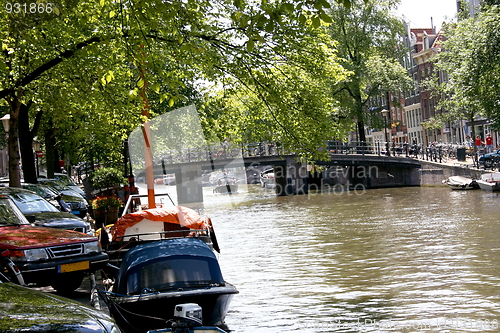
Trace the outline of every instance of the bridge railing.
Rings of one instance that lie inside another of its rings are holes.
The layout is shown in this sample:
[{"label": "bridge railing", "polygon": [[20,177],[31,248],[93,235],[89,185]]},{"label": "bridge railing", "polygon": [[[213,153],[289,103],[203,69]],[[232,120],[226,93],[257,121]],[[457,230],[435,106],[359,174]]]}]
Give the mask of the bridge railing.
[{"label": "bridge railing", "polygon": [[327,148],[330,154],[353,154],[387,156],[406,157],[442,163],[444,163],[451,159],[457,159],[459,149],[463,149],[466,153],[466,157],[473,158],[472,148],[463,144],[451,143],[433,143],[429,146],[425,146],[421,144],[415,144],[388,142],[352,142],[346,143],[338,141],[328,141]]},{"label": "bridge railing", "polygon": [[[465,146],[457,144],[432,144],[427,147],[415,144],[388,142],[379,141],[373,142],[353,142],[329,141],[325,147],[331,155],[338,154],[375,155],[379,156],[406,157],[417,158],[441,163],[453,158],[457,158],[457,149]],[[161,163],[171,164],[221,160],[232,159],[240,157],[257,157],[287,155],[294,154],[285,151],[273,142],[262,142],[240,145],[241,146],[226,144],[209,146],[200,148],[186,148],[168,151],[162,155],[161,159]],[[155,162],[159,164],[160,160]]]},{"label": "bridge railing", "polygon": [[282,148],[278,147],[276,143],[270,142],[261,142],[259,143],[254,143],[243,145],[241,146],[241,150],[243,157],[266,156],[271,156],[286,155],[284,154],[290,155],[290,153],[286,153]]},{"label": "bridge railing", "polygon": [[327,144],[327,148],[330,154],[343,154],[350,155],[348,154],[375,155],[398,156],[407,155],[408,149],[408,144],[404,143],[395,143],[393,142],[389,143],[380,141],[372,142],[358,142],[354,141],[350,142],[334,141],[329,141]]},{"label": "bridge railing", "polygon": [[239,146],[228,144],[216,145],[198,148],[186,148],[169,150],[163,153],[160,157],[155,159],[155,163],[158,164],[162,163],[167,164],[187,163],[194,162],[211,161],[233,159],[240,157],[265,156],[276,156],[286,154],[283,150],[278,148],[276,144],[269,142],[262,142],[260,143],[248,144]]}]

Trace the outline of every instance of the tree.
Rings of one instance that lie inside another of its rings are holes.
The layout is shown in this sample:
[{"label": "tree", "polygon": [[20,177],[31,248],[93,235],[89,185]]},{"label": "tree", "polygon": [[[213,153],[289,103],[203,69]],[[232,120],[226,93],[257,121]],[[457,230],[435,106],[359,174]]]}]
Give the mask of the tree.
[{"label": "tree", "polygon": [[339,60],[335,51],[336,45],[325,32],[325,26],[304,28],[298,24],[293,33],[284,29],[282,33],[287,42],[274,46],[272,41],[261,46],[261,50],[273,50],[268,54],[261,52],[261,58],[267,57],[265,66],[257,66],[248,59],[241,59],[238,66],[233,68],[219,93],[213,96],[203,113],[210,129],[217,133],[219,142],[224,137],[228,137],[233,144],[273,141],[286,151],[295,153],[298,157],[308,160],[325,159],[327,150],[322,150],[326,140],[340,137],[347,132],[348,125],[336,122],[338,110],[337,102],[332,96],[330,87],[347,78],[350,73],[339,65]]},{"label": "tree", "polygon": [[366,141],[365,132],[365,118],[368,104],[371,98],[389,92],[397,95],[408,89],[411,85],[411,80],[407,72],[400,63],[404,49],[402,42],[402,37],[405,33],[403,25],[392,13],[399,1],[369,1],[353,0],[350,9],[340,5],[334,5],[329,12],[334,22],[329,27],[330,34],[334,40],[338,41],[338,54],[341,59],[341,66],[353,73],[348,80],[339,83],[335,88],[334,94],[340,101],[342,107],[352,119],[357,119],[357,129],[360,141]]},{"label": "tree", "polygon": [[[458,120],[463,119],[470,122],[472,130],[472,138],[476,137],[475,128],[475,122],[480,117],[487,116],[495,120],[494,127],[499,128],[500,118],[498,111],[498,98],[500,91],[500,64],[500,53],[496,43],[500,43],[500,20],[499,16],[500,11],[497,5],[479,13],[476,17],[464,19],[455,24],[446,26],[446,40],[443,44],[444,50],[434,59],[436,68],[446,73],[449,78],[439,85],[433,83],[438,93],[447,97],[440,100],[439,106],[449,110],[445,120]],[[477,148],[474,142],[474,148],[477,153]]]},{"label": "tree", "polygon": [[[467,67],[471,70],[471,79],[470,84],[474,84],[472,91],[477,97],[487,116],[495,121],[493,127],[500,131],[500,112],[498,111],[500,91],[500,52],[498,48],[500,41],[500,5],[494,5],[496,6],[486,7],[484,11],[481,11],[474,21],[474,26],[472,26],[474,33],[474,42],[472,46],[475,52],[471,62]],[[461,27],[461,33],[466,33]]]},{"label": "tree", "polygon": [[[105,87],[116,77],[115,69],[123,64],[123,58],[127,58],[129,71],[124,70],[126,79],[121,82],[120,90],[127,86],[130,95],[140,101],[138,91],[148,84],[149,92],[160,93],[159,81],[171,87],[168,92],[162,92],[160,99],[171,107],[182,98],[178,93],[184,88],[184,80],[202,78],[215,81],[227,75],[226,69],[242,60],[260,56],[255,50],[271,35],[274,43],[280,44],[280,36],[274,32],[295,22],[297,17],[301,23],[307,20],[314,26],[319,26],[320,20],[329,20],[323,8],[331,6],[324,0],[313,1],[299,0],[280,3],[263,2],[259,4],[245,0],[215,2],[207,0],[193,1],[181,1],[141,0],[121,1],[77,2],[73,0],[62,0],[55,5],[47,1],[38,1],[35,7],[24,1],[7,8],[0,15],[2,58],[0,65],[0,98],[8,105],[11,118],[9,137],[9,176],[11,186],[19,186],[20,177],[19,168],[20,159],[18,146],[19,132],[34,134],[33,119],[20,125],[19,118],[23,105],[27,107],[29,113],[42,112],[48,119],[45,125],[55,126],[54,111],[63,114],[71,107],[61,95],[55,104],[63,105],[58,108],[46,107],[54,101],[46,98],[50,91],[38,92],[49,87],[62,88],[57,83],[77,80],[88,72],[98,73],[92,80],[82,83],[97,90],[93,83],[100,79]],[[79,99],[80,111],[87,110],[97,105],[98,97]],[[134,123],[121,114],[118,127],[125,131]],[[165,62],[177,63],[179,71],[167,72],[162,70]],[[148,64],[145,77],[138,76],[139,60]],[[30,136],[22,136],[21,145],[26,148]],[[113,107],[110,114],[120,113],[123,109]],[[30,112],[30,107],[36,104],[44,105]],[[343,4],[350,5],[350,0],[342,0]],[[64,63],[65,71],[57,71]],[[91,133],[87,133],[88,138],[96,139]],[[104,87],[99,87],[97,91],[104,91]],[[253,65],[260,65],[257,59]],[[136,81],[132,88],[131,81]]]}]

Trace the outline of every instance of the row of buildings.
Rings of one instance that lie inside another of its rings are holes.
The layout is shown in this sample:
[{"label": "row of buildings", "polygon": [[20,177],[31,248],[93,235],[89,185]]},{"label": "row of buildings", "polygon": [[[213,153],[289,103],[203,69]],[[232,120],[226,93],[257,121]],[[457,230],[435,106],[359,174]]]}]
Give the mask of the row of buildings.
[{"label": "row of buildings", "polygon": [[[410,51],[406,59],[404,59],[404,64],[412,77],[415,84],[415,89],[400,97],[400,105],[395,105],[390,101],[394,98],[387,96],[385,104],[390,111],[389,116],[390,121],[389,132],[386,138],[385,129],[378,131],[367,129],[366,136],[368,140],[375,142],[389,141],[395,144],[412,143],[428,146],[432,143],[443,143],[462,144],[467,142],[467,137],[472,137],[472,126],[467,120],[458,120],[446,123],[439,129],[428,129],[422,125],[437,115],[446,111],[438,107],[438,100],[430,90],[426,90],[421,83],[431,75],[437,75],[440,83],[447,79],[446,73],[435,71],[431,59],[441,52],[447,52],[442,48],[443,34],[434,28],[411,28],[405,23],[407,34],[404,38]],[[499,134],[491,130],[491,123],[489,119],[482,118],[475,121],[475,134],[480,135],[483,142],[488,133],[493,137],[493,146],[497,147],[500,143]],[[480,5],[480,0],[470,0],[467,8],[460,8],[461,1],[457,0],[457,11],[466,10],[474,16]]]}]

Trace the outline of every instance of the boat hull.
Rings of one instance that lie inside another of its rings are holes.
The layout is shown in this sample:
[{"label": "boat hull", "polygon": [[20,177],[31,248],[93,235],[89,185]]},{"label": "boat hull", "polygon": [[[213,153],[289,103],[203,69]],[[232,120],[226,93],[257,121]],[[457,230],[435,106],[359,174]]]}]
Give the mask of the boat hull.
[{"label": "boat hull", "polygon": [[236,184],[226,184],[228,185],[224,185],[216,186],[213,191],[215,193],[234,193],[238,191],[238,185]]},{"label": "boat hull", "polygon": [[493,173],[487,173],[482,175],[480,180],[476,181],[482,190],[489,191],[500,191],[500,172],[497,172]]},{"label": "boat hull", "polygon": [[487,191],[500,191],[500,182],[491,182],[482,180],[478,180],[477,182],[481,189]]},{"label": "boat hull", "polygon": [[260,179],[261,187],[264,188],[268,187],[269,188],[274,188],[276,184],[275,181],[275,176],[274,171],[273,169],[269,169],[264,171],[260,173]]},{"label": "boat hull", "polygon": [[478,189],[480,188],[476,180],[469,178],[458,176],[452,176],[447,179],[447,180],[443,182],[445,183],[453,190],[471,190]]},{"label": "boat hull", "polygon": [[237,289],[228,283],[227,286],[193,290],[152,293],[133,296],[117,296],[109,295],[108,297],[111,302],[110,312],[113,317],[124,333],[133,332],[146,332],[149,330],[153,330],[165,328],[168,320],[173,319],[175,305],[186,303],[196,303],[202,308],[203,326],[219,326],[224,325],[224,320],[233,296],[238,293]]}]

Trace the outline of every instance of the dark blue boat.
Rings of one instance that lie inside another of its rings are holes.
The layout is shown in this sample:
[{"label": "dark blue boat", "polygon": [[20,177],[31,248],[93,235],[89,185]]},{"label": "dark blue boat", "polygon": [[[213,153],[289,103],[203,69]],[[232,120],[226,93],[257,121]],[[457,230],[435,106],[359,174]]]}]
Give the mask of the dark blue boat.
[{"label": "dark blue boat", "polygon": [[231,299],[238,291],[234,286],[224,281],[216,256],[206,243],[194,238],[187,237],[160,240],[139,244],[128,250],[121,261],[118,274],[110,292],[105,293],[111,314],[124,332],[145,332],[149,330],[165,328],[166,322],[173,318],[175,305],[185,303],[195,303],[201,306],[203,314],[203,325],[207,326],[218,325],[224,325],[224,321]]}]

